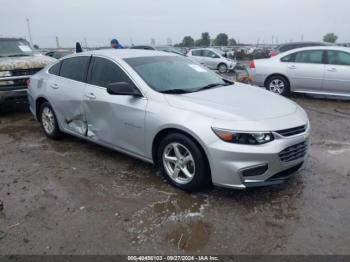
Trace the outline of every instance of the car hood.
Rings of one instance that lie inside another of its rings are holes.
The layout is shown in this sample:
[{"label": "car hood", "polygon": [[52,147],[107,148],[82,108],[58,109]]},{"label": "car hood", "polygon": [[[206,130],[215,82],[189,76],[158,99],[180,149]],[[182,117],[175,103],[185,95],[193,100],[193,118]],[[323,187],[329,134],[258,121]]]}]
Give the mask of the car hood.
[{"label": "car hood", "polygon": [[32,56],[14,57],[10,57],[0,58],[0,71],[11,70],[21,69],[42,68],[56,60],[50,57],[45,56],[41,55],[36,55]]},{"label": "car hood", "polygon": [[171,106],[185,110],[193,111],[216,119],[234,121],[255,121],[278,118],[295,113],[298,107],[295,103],[290,100],[262,89],[260,88],[238,83],[235,83],[234,85],[216,88],[204,91],[180,95],[165,95],[168,102]]}]

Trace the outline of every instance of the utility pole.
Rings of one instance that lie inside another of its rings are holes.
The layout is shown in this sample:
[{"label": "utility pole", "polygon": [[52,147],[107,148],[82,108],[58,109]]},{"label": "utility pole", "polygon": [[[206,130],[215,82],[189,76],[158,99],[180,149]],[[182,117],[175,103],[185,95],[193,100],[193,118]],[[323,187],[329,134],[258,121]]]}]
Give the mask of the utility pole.
[{"label": "utility pole", "polygon": [[60,48],[59,39],[58,35],[57,37],[56,35],[56,47],[59,48]]},{"label": "utility pole", "polygon": [[33,46],[32,35],[31,36],[30,22],[29,18],[26,19],[27,22],[28,32],[31,46]]},{"label": "utility pole", "polygon": [[88,49],[87,40],[88,39],[84,38],[85,48]]}]

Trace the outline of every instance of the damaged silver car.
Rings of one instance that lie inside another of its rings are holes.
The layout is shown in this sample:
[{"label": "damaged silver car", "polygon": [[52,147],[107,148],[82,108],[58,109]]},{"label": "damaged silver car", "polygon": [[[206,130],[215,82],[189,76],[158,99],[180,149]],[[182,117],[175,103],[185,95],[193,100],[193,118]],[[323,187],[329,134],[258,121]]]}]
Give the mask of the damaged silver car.
[{"label": "damaged silver car", "polygon": [[0,38],[0,103],[21,101],[27,99],[27,81],[31,75],[35,74],[47,65],[55,61],[55,59],[35,53],[25,39],[11,38]]},{"label": "damaged silver car", "polygon": [[188,191],[198,190],[211,183],[223,187],[243,189],[249,187],[272,185],[283,182],[302,167],[307,157],[310,127],[307,116],[303,109],[292,101],[256,87],[230,82],[185,57],[163,52],[138,50],[102,50],[77,54],[66,57],[32,77],[29,85],[28,96],[31,110],[36,119],[40,121],[46,136],[56,139],[64,132],[128,154],[159,166],[163,174],[173,185]]}]

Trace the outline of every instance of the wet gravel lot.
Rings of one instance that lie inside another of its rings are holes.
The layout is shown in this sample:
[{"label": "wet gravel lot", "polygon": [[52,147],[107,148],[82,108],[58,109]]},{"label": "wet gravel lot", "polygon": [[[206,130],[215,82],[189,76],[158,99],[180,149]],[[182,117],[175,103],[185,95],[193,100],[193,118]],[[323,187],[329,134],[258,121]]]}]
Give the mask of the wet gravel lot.
[{"label": "wet gravel lot", "polygon": [[287,183],[278,186],[240,191],[212,188],[197,194],[187,194],[168,185],[153,166],[114,151],[68,136],[59,141],[51,141],[45,137],[39,124],[33,120],[26,105],[0,109],[0,199],[3,203],[3,209],[0,213],[0,254],[176,254],[234,254],[350,254],[350,102],[298,96],[292,99],[305,108],[311,120],[312,128],[312,146],[306,167]]}]

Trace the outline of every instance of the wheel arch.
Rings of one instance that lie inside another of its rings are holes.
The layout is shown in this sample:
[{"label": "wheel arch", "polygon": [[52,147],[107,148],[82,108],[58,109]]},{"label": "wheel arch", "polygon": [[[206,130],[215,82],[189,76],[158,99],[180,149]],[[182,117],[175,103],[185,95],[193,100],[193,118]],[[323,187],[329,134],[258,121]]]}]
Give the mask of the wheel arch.
[{"label": "wheel arch", "polygon": [[153,162],[157,167],[158,163],[157,156],[157,151],[160,143],[163,138],[170,134],[174,133],[178,133],[186,136],[192,140],[199,148],[204,155],[206,159],[210,173],[211,175],[211,171],[209,159],[207,153],[202,145],[195,136],[186,131],[183,130],[175,127],[169,127],[161,130],[156,134],[153,140],[152,145],[152,158]]},{"label": "wheel arch", "polygon": [[35,111],[36,117],[39,122],[41,122],[40,109],[43,103],[44,104],[45,102],[49,102],[48,101],[47,99],[43,97],[40,97],[36,99],[35,106],[36,104]]},{"label": "wheel arch", "polygon": [[220,65],[225,65],[228,71],[229,66],[228,65],[228,64],[222,61],[223,62],[219,62],[217,66],[217,70],[219,70]]},{"label": "wheel arch", "polygon": [[267,87],[267,83],[270,78],[276,76],[282,77],[286,79],[288,83],[290,90],[291,88],[291,82],[289,78],[284,74],[280,73],[275,73],[268,75],[265,80],[264,83],[264,87]]}]

